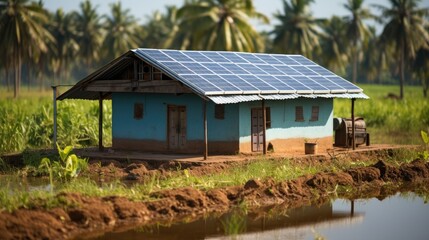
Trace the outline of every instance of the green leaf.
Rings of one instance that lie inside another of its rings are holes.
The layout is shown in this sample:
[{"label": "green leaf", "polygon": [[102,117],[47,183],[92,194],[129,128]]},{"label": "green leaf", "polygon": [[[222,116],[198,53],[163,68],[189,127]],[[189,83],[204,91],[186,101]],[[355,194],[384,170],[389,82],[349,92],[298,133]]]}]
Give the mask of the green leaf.
[{"label": "green leaf", "polygon": [[421,136],[425,144],[429,144],[429,140],[428,135],[425,131],[421,131]]}]

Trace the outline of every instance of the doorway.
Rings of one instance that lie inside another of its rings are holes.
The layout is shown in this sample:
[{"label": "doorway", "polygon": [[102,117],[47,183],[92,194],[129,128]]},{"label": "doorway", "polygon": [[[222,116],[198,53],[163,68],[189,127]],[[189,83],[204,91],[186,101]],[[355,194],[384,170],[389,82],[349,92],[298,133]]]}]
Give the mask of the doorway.
[{"label": "doorway", "polygon": [[186,120],[186,107],[184,106],[168,105],[168,116],[167,114],[168,122],[168,127],[167,131],[168,139],[168,148],[171,150],[180,149],[184,149],[186,145],[186,133],[187,129]]},{"label": "doorway", "polygon": [[252,109],[251,110],[251,131],[252,151],[255,152],[263,151],[263,140],[264,136],[263,125],[263,113],[262,108],[254,108]]}]

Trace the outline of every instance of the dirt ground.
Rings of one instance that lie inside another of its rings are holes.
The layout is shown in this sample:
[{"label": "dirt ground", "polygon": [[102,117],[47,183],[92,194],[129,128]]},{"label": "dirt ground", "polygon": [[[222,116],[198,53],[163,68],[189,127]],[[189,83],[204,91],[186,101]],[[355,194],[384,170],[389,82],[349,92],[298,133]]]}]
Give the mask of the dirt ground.
[{"label": "dirt ground", "polygon": [[[189,187],[162,191],[151,193],[156,200],[145,202],[134,202],[122,197],[111,196],[103,198],[89,197],[73,193],[61,193],[56,196],[70,205],[67,209],[57,208],[45,210],[41,207],[36,207],[32,209],[19,209],[11,213],[4,211],[0,213],[0,239],[70,239],[78,237],[89,237],[101,232],[132,225],[133,226],[162,222],[180,221],[181,219],[198,218],[210,213],[227,211],[232,207],[244,201],[253,208],[281,204],[290,208],[300,207],[312,203],[321,203],[327,200],[336,186],[347,186],[359,190],[348,193],[344,193],[342,197],[353,199],[367,195],[376,196],[389,193],[393,194],[405,185],[413,184],[429,186],[429,163],[419,160],[396,167],[381,160],[368,167],[357,167],[341,172],[326,172],[300,177],[296,179],[277,183],[271,179],[262,180],[252,179],[248,181],[242,186],[226,187],[203,191]],[[188,169],[189,173],[195,175],[209,174],[222,171],[235,165],[224,163],[209,164],[193,163],[167,162],[160,163],[135,161],[123,162],[111,160],[90,160],[90,172],[94,173],[90,177],[105,181],[115,178],[141,181],[152,174],[171,174],[172,170],[183,169]],[[302,164],[313,163],[328,164],[331,158],[321,157],[294,158]],[[377,157],[378,152],[373,155],[351,154],[349,158],[363,159]]]}]

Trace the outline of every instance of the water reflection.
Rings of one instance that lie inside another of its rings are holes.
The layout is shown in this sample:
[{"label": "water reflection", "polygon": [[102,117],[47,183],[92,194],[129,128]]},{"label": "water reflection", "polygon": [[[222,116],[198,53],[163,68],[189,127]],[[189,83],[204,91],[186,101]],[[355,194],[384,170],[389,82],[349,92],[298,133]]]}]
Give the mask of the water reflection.
[{"label": "water reflection", "polygon": [[[156,225],[136,228],[132,230],[107,233],[95,239],[207,239],[312,239],[319,237],[326,239],[427,239],[429,232],[427,225],[429,221],[429,205],[424,203],[423,199],[413,194],[397,195],[387,198],[382,201],[375,199],[351,201],[345,200],[338,200],[318,206],[311,206],[286,211],[279,207],[259,209],[259,210],[240,217],[237,212],[233,212],[219,216],[211,216],[196,221],[168,226]],[[229,234],[239,234],[236,238]]]},{"label": "water reflection", "polygon": [[42,191],[49,191],[50,189],[49,179],[45,178],[35,177],[22,177],[15,175],[0,175],[0,186],[5,187],[7,187],[11,192],[18,191],[26,191],[28,192],[41,190]]}]

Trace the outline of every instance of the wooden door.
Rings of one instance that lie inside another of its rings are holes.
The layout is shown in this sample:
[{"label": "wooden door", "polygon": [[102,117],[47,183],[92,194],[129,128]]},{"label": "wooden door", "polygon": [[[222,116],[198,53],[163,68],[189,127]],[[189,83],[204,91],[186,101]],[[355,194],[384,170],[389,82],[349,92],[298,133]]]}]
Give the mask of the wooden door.
[{"label": "wooden door", "polygon": [[187,129],[186,122],[186,107],[184,106],[169,105],[168,108],[168,116],[167,114],[168,120],[168,149],[181,149],[185,148],[186,144],[186,133]]},{"label": "wooden door", "polygon": [[263,113],[262,108],[255,108],[251,110],[251,129],[252,151],[262,151],[263,149],[263,139],[264,135],[263,126]]}]

